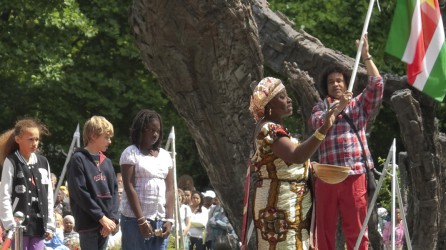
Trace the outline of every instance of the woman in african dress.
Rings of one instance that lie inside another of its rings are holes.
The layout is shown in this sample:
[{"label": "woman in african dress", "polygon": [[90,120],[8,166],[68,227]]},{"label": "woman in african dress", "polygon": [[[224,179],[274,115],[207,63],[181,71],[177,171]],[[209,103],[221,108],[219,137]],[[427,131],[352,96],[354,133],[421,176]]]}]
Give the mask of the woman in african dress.
[{"label": "woman in african dress", "polygon": [[279,249],[310,249],[310,243],[309,230],[310,226],[312,198],[307,182],[309,175],[309,159],[324,139],[325,135],[332,125],[335,118],[331,109],[327,114],[324,125],[317,130],[311,137],[301,143],[291,136],[283,124],[283,118],[291,116],[293,112],[292,103],[281,80],[267,76],[256,85],[251,96],[250,111],[256,121],[256,127],[254,139],[254,154],[251,159],[252,166],[258,177],[254,194],[253,213],[257,239],[257,249],[266,249],[270,250]]}]

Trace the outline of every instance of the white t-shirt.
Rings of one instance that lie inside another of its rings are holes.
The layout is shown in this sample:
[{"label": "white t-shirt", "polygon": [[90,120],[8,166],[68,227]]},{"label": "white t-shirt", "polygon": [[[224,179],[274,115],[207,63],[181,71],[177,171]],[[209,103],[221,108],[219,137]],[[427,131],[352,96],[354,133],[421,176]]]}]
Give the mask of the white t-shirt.
[{"label": "white t-shirt", "polygon": [[201,213],[192,213],[191,220],[191,227],[189,231],[189,234],[191,237],[202,238],[203,234],[203,231],[205,231],[208,218],[209,211],[203,205]]},{"label": "white t-shirt", "polygon": [[[166,190],[165,179],[167,176],[168,172],[173,166],[173,162],[169,152],[161,148],[157,157],[150,155],[143,155],[135,145],[129,146],[122,152],[119,165],[131,165],[135,166],[135,189],[141,204],[142,211],[144,216],[151,219],[160,218],[165,218]],[[126,193],[123,192],[120,208],[123,215],[129,217],[135,217],[134,213],[130,206]]]}]

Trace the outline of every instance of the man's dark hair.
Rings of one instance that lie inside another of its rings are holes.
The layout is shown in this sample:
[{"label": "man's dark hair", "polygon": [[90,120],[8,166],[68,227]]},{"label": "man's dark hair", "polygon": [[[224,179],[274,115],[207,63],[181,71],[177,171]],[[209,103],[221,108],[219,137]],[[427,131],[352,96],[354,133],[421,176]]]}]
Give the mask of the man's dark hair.
[{"label": "man's dark hair", "polygon": [[350,81],[350,77],[351,77],[350,73],[346,69],[339,66],[331,66],[325,70],[323,74],[320,82],[318,86],[321,97],[324,98],[328,96],[328,88],[327,90],[328,84],[328,76],[333,73],[340,73],[343,75],[346,86],[347,88]]}]

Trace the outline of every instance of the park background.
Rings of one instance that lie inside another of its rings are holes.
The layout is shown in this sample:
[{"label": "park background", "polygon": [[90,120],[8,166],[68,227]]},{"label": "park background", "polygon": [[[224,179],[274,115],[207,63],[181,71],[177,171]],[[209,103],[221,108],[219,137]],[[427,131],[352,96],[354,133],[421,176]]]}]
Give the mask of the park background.
[{"label": "park background", "polygon": [[[18,0],[0,2],[0,132],[13,127],[16,120],[25,116],[37,117],[47,125],[51,134],[43,138],[40,146],[50,162],[53,173],[60,174],[77,124],[81,126],[91,115],[102,115],[112,122],[116,131],[106,155],[113,160],[116,171],[120,172],[118,162],[121,151],[128,145],[129,128],[133,117],[140,109],[147,108],[155,110],[163,117],[165,143],[173,125],[176,132],[177,176],[185,174],[192,175],[197,190],[204,190],[212,187],[206,169],[185,121],[160,87],[157,76],[148,71],[142,62],[129,25],[129,14],[132,1],[78,0],[57,0],[35,1]],[[325,46],[351,57],[355,56],[354,40],[359,38],[368,4],[368,1],[340,0],[323,1],[302,0],[298,1],[269,1],[269,7],[275,11],[279,11],[289,18],[295,30],[303,30],[320,40]],[[400,75],[405,75],[405,65],[384,52],[387,37],[395,5],[394,1],[380,2],[381,13],[375,7],[368,33],[371,53],[380,71]],[[393,138],[397,138],[397,147],[400,152],[405,150],[400,137],[399,125],[392,110],[384,103],[370,133],[369,142],[378,170],[389,149]],[[433,111],[438,119],[438,130],[444,133],[446,126],[446,109],[444,103],[438,103]],[[303,122],[298,110],[286,124],[292,133],[300,134]],[[389,207],[389,192],[385,191],[380,197],[384,206]],[[266,66],[264,75],[280,76]],[[445,2],[439,1],[443,8]]]}]

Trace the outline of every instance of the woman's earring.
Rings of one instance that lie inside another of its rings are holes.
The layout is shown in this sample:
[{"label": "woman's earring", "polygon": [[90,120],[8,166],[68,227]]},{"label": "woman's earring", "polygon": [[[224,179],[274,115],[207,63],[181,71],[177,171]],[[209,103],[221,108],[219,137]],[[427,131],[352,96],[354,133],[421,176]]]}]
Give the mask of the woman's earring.
[{"label": "woman's earring", "polygon": [[270,107],[269,112],[270,117],[272,114],[272,109]]}]

